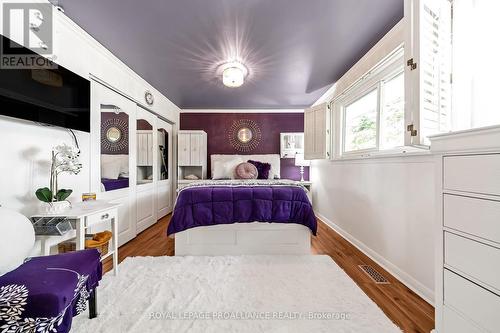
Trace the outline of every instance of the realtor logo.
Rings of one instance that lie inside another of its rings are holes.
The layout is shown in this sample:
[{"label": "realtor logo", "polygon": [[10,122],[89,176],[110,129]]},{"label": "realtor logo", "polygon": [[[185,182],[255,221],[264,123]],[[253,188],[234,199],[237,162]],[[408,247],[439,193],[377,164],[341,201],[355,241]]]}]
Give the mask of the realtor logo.
[{"label": "realtor logo", "polygon": [[0,68],[5,69],[53,68],[58,66],[52,61],[56,58],[53,55],[53,6],[49,3],[3,3],[3,35],[8,38],[2,38],[2,42],[0,46],[0,56],[1,54]]}]

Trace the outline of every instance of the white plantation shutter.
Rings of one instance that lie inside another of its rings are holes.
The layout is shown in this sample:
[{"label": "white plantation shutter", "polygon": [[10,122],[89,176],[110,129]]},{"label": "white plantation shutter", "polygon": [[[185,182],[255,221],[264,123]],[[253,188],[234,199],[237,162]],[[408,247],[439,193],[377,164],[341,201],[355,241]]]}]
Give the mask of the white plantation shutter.
[{"label": "white plantation shutter", "polygon": [[405,145],[430,145],[427,136],[450,131],[451,109],[451,2],[447,0],[408,0],[405,9],[405,15],[409,23],[408,35],[405,44],[405,57],[407,61],[407,66],[405,70],[406,78],[406,92],[408,97],[405,114],[407,129],[405,140]]},{"label": "white plantation shutter", "polygon": [[330,118],[330,110],[326,102],[321,104],[314,106],[305,110],[304,113],[304,157],[306,160],[321,159],[326,159],[330,158]]}]

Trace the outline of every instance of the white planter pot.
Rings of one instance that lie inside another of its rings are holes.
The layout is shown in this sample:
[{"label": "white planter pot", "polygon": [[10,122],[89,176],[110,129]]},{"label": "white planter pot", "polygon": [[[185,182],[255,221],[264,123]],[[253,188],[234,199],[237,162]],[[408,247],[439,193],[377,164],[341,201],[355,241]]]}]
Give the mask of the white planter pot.
[{"label": "white planter pot", "polygon": [[67,201],[57,201],[55,202],[50,203],[52,204],[47,203],[45,207],[46,212],[50,214],[60,213],[70,208],[70,203]]}]

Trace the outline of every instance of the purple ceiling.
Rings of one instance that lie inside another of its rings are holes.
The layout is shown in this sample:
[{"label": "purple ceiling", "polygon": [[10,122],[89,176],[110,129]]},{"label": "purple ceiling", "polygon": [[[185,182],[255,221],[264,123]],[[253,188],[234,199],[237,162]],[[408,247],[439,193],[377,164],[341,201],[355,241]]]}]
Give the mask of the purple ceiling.
[{"label": "purple ceiling", "polygon": [[[59,0],[66,14],[181,108],[299,108],[311,105],[316,100],[389,30],[403,17],[403,0],[140,0]],[[242,59],[251,73],[242,87],[234,89],[223,87],[216,73],[217,65],[234,57]]]}]

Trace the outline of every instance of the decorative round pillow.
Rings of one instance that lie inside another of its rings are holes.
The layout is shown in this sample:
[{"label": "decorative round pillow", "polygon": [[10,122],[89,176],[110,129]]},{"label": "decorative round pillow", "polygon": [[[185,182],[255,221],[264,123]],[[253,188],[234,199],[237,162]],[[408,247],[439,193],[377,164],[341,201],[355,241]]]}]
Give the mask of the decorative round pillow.
[{"label": "decorative round pillow", "polygon": [[258,175],[258,171],[256,167],[252,164],[247,162],[243,162],[243,163],[238,164],[235,169],[235,178],[240,179],[257,179]]}]

